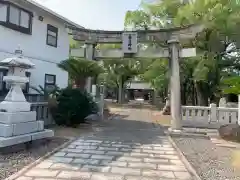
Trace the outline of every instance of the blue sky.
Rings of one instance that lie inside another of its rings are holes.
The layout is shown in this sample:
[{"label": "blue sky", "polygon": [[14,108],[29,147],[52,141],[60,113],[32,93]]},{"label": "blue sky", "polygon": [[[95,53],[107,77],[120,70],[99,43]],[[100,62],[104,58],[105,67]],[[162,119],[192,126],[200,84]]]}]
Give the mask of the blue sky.
[{"label": "blue sky", "polygon": [[87,28],[95,29],[112,30],[122,30],[124,26],[125,11],[130,10],[134,10],[138,8],[140,4],[141,0],[34,0],[51,9],[69,19]]}]

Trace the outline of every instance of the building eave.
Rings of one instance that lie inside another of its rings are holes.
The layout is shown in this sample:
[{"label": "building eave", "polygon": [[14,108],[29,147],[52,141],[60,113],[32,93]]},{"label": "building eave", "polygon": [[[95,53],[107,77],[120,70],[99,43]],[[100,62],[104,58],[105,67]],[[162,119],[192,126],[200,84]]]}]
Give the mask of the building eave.
[{"label": "building eave", "polygon": [[65,24],[66,22],[67,27],[72,28],[70,27],[84,29],[84,27],[66,18],[50,9],[38,3],[33,0],[21,0],[24,2],[32,5],[40,9],[46,13],[52,16],[53,16],[58,19],[64,22]]}]

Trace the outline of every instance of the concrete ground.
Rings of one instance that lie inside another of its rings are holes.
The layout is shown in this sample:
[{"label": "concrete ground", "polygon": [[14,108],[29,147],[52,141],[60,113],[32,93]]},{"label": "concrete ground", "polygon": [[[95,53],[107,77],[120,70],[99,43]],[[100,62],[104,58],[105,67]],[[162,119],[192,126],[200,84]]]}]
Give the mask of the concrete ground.
[{"label": "concrete ground", "polygon": [[54,154],[22,174],[17,180],[63,180],[67,179],[90,180],[193,180],[193,178],[181,160],[177,152],[164,134],[163,128],[151,121],[150,114],[141,109],[125,109],[117,113],[119,114],[112,119],[101,123],[100,123],[91,134],[87,133],[79,137],[68,146]]}]

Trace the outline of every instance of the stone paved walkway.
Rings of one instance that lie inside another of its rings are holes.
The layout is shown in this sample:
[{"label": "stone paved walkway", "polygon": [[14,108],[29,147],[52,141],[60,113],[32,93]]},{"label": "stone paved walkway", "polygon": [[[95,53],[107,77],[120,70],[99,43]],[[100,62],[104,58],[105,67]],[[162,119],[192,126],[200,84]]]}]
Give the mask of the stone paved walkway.
[{"label": "stone paved walkway", "polygon": [[64,180],[68,179],[85,180],[193,180],[189,173],[177,154],[176,150],[172,146],[164,134],[162,129],[156,126],[146,119],[148,115],[141,110],[129,110],[123,112],[118,118],[108,122],[103,123],[97,128],[95,133],[79,138],[68,146],[53,155],[28,171],[16,180]]}]

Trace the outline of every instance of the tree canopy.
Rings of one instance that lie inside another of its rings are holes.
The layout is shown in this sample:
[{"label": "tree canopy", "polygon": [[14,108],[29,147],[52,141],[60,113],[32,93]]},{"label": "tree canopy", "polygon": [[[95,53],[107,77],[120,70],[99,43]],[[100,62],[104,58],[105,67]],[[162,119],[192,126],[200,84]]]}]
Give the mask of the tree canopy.
[{"label": "tree canopy", "polygon": [[[238,49],[239,43],[239,35],[238,31],[240,23],[240,1],[236,0],[231,1],[221,0],[197,0],[193,1],[169,0],[157,0],[153,3],[149,4],[143,2],[140,9],[133,11],[127,11],[125,19],[125,27],[131,27],[137,29],[148,29],[165,28],[179,26],[183,26],[191,24],[203,24],[205,28],[203,32],[199,33],[187,46],[197,47],[197,57],[181,60],[181,82],[183,103],[186,104],[188,100],[187,96],[192,95],[191,102],[193,104],[207,105],[209,100],[212,101],[216,101],[223,95],[223,90],[221,85],[224,79],[237,74],[232,72],[239,71],[239,53]],[[168,77],[167,75],[168,67],[167,63],[159,62],[162,60],[156,60],[143,75],[156,89],[162,90],[168,88]]]}]

